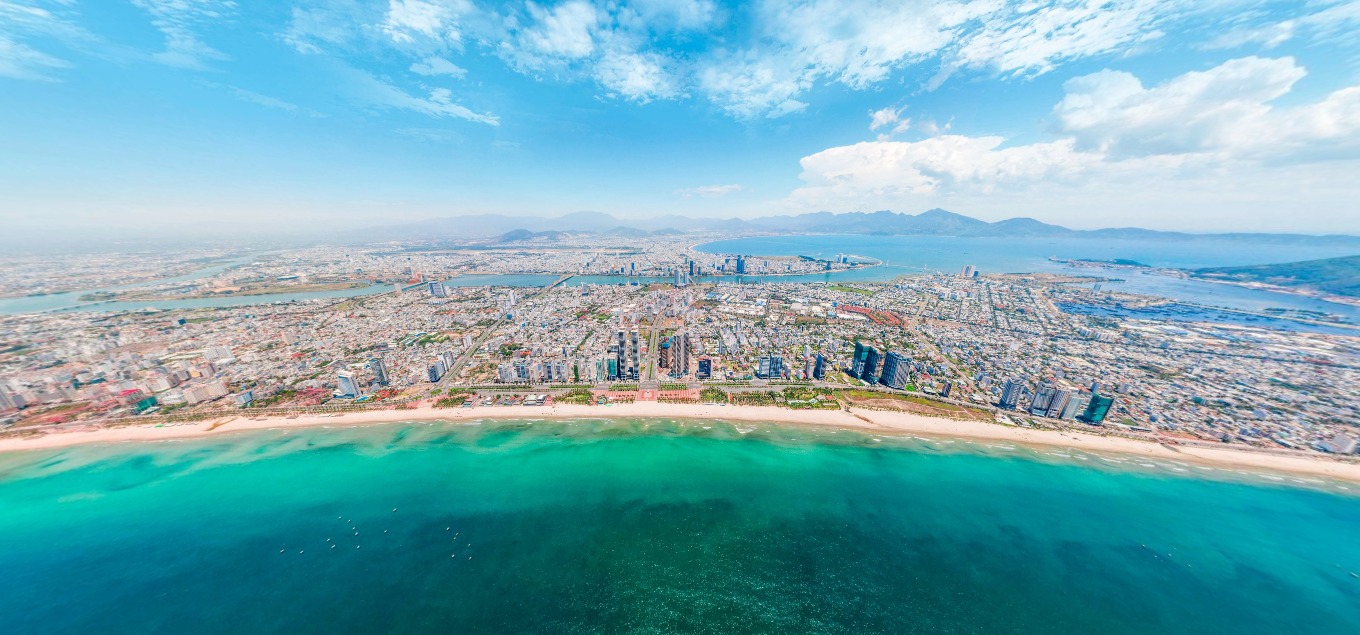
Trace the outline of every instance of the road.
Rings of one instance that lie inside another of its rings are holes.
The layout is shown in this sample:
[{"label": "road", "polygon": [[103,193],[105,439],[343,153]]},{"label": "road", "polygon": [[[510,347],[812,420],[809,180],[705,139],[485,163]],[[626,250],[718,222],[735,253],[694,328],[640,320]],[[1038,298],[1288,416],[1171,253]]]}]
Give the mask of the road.
[{"label": "road", "polygon": [[[467,348],[457,359],[438,384],[439,387],[452,386],[457,384],[456,380],[464,368],[481,348],[508,320],[511,314],[503,312],[494,324],[485,329],[472,346]],[[521,301],[538,294],[544,293],[558,286],[574,275],[567,274],[560,277],[551,284],[523,297]]]}]

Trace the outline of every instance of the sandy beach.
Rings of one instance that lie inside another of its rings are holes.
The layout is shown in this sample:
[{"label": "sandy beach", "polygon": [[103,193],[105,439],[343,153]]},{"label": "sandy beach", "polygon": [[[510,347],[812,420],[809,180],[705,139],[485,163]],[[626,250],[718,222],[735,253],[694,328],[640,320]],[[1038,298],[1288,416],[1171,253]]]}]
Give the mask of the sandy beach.
[{"label": "sandy beach", "polygon": [[1325,458],[1256,452],[1230,448],[1169,446],[1126,438],[1012,427],[986,422],[946,419],[906,413],[862,410],[793,410],[770,406],[728,406],[639,402],[606,406],[564,405],[533,407],[483,407],[440,409],[428,407],[406,410],[387,410],[331,415],[254,419],[238,416],[181,424],[104,427],[91,426],[33,436],[0,438],[0,452],[53,449],[75,445],[129,443],[184,438],[200,438],[252,430],[326,426],[353,426],[427,420],[469,421],[481,419],[668,418],[712,419],[845,428],[887,434],[898,434],[994,441],[1112,453],[1222,467],[1312,476],[1360,483],[1360,463],[1339,462]]}]

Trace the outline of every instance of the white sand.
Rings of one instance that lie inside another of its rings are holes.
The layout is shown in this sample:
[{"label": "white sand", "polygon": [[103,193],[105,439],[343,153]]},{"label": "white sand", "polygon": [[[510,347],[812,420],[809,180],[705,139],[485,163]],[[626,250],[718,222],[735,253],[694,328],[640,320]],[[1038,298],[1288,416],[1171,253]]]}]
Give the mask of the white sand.
[{"label": "white sand", "polygon": [[28,437],[11,436],[0,439],[0,452],[51,449],[80,444],[133,442],[210,436],[250,430],[291,428],[324,425],[362,425],[424,420],[459,420],[543,418],[685,418],[778,423],[849,428],[892,434],[909,434],[997,441],[1071,448],[1211,465],[1307,475],[1360,483],[1360,463],[1336,461],[1328,458],[1249,451],[1243,449],[1177,446],[1175,450],[1153,442],[1090,434],[1019,428],[986,422],[945,419],[906,413],[875,411],[793,410],[769,406],[718,406],[639,402],[606,406],[560,405],[549,407],[487,407],[366,411],[336,416],[302,416],[294,419],[270,418],[258,421],[240,417],[159,427],[148,425],[105,427],[90,426]]}]

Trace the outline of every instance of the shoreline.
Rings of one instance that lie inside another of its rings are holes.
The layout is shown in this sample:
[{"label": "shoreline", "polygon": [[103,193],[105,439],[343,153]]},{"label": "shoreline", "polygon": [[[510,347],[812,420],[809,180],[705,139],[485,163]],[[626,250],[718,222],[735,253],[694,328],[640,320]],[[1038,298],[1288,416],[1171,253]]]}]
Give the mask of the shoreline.
[{"label": "shoreline", "polygon": [[0,453],[61,449],[78,445],[131,443],[202,438],[258,430],[325,426],[348,427],[437,420],[453,423],[490,419],[674,418],[719,420],[844,429],[898,436],[924,435],[938,438],[996,441],[1051,448],[1064,448],[1191,463],[1206,466],[1318,477],[1360,484],[1360,464],[1319,458],[1270,454],[1226,447],[1171,446],[1145,441],[1074,432],[1018,428],[988,422],[947,419],[909,413],[862,410],[792,410],[771,406],[731,406],[637,402],[607,406],[567,405],[532,407],[488,407],[437,409],[427,406],[409,410],[385,410],[329,415],[308,415],[292,419],[273,417],[258,420],[231,414],[215,420],[156,426],[151,424],[110,427],[87,426],[79,429],[25,437],[9,436],[0,438]]}]

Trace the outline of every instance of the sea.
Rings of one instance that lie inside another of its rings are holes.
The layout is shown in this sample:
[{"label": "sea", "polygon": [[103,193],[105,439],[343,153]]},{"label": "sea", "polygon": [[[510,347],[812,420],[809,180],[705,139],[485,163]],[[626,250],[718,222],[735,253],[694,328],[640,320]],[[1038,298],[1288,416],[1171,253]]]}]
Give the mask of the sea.
[{"label": "sea", "polygon": [[1342,483],[1100,453],[713,420],[582,419],[571,421],[422,422],[350,427],[264,430],[190,440],[78,447],[0,454],[0,631],[10,635],[86,633],[963,633],[1353,634],[1360,631],[1360,492]]}]

